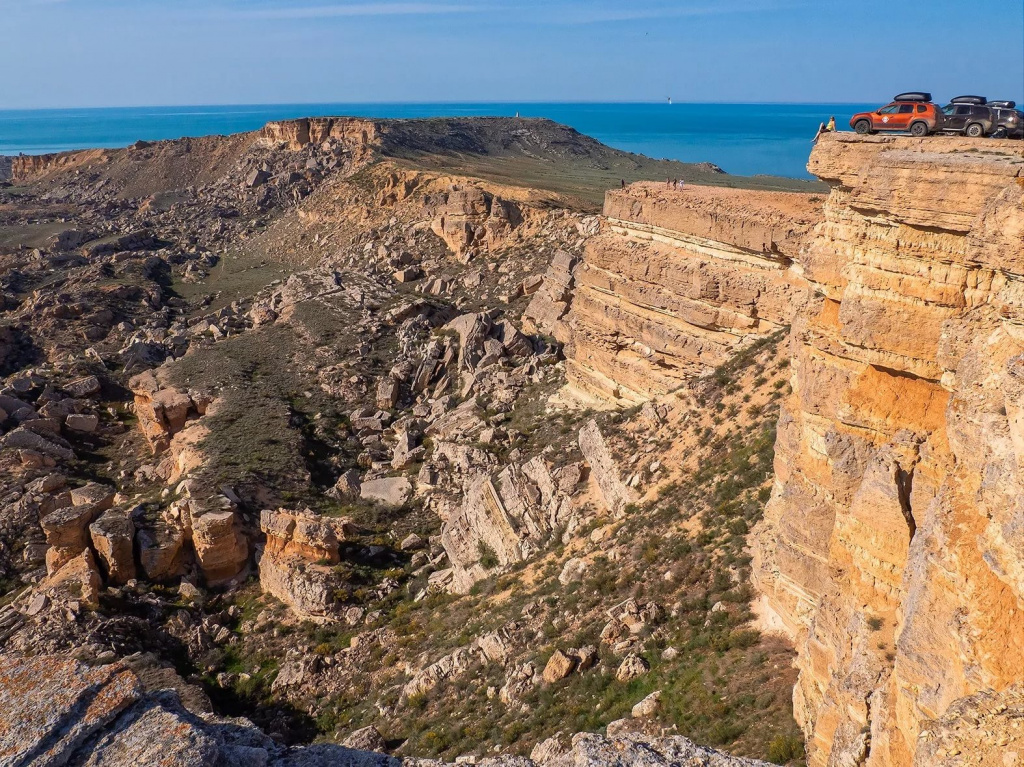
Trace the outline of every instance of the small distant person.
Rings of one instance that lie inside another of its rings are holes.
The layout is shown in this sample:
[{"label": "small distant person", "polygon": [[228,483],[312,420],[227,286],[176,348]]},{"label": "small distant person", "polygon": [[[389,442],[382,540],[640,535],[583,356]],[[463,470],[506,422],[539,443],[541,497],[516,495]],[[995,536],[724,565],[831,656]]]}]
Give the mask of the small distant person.
[{"label": "small distant person", "polygon": [[830,117],[827,123],[820,123],[819,128],[812,142],[816,144],[822,134],[830,132],[835,132],[836,128],[835,119],[834,115]]},{"label": "small distant person", "polygon": [[626,188],[626,183],[624,179],[622,179],[620,180],[621,188],[624,189]]},{"label": "small distant person", "polygon": [[682,179],[678,179],[676,183],[676,185],[677,189],[681,190],[683,189],[685,185],[685,181]]}]

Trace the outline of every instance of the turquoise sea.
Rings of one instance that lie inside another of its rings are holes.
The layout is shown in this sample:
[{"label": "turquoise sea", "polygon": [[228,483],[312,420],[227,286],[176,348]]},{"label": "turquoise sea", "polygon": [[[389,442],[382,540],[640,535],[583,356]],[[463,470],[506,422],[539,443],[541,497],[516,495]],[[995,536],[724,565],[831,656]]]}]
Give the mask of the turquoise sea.
[{"label": "turquoise sea", "polygon": [[206,106],[31,110],[0,110],[0,155],[37,154],[85,148],[126,146],[137,140],[155,140],[255,130],[270,120],[322,115],[346,115],[387,118],[496,115],[501,116],[545,117],[571,126],[615,148],[682,162],[712,162],[730,173],[744,175],[766,174],[808,178],[805,166],[817,126],[834,114],[840,129],[845,129],[850,115],[870,105],[833,104],[503,103],[442,104],[349,103],[321,104]]}]

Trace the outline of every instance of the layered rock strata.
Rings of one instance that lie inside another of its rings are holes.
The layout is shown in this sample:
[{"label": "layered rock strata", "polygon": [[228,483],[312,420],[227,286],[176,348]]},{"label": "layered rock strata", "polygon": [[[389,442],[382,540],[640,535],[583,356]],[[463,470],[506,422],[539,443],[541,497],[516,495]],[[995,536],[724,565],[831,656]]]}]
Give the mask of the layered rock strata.
[{"label": "layered rock strata", "polygon": [[495,475],[485,470],[473,470],[465,481],[462,505],[443,524],[440,540],[452,564],[450,589],[458,593],[466,593],[476,581],[486,577],[492,569],[523,561],[539,550],[555,530],[568,523],[574,509],[570,499],[581,477],[581,467],[575,463],[553,470],[540,455],[522,464],[511,463]]},{"label": "layered rock strata", "polygon": [[[588,243],[582,263],[568,275],[576,284],[563,318],[551,297],[536,297],[534,315],[565,340],[570,383],[580,392],[616,404],[633,403],[668,390],[723,361],[746,341],[792,323],[792,389],[779,420],[773,493],[755,538],[756,582],[765,593],[769,613],[790,632],[799,650],[795,711],[807,735],[809,765],[925,765],[950,755],[926,723],[971,715],[973,701],[983,701],[989,713],[1014,705],[1024,666],[1024,494],[1020,473],[1024,468],[1024,151],[1019,143],[992,140],[981,146],[956,138],[859,137],[835,134],[818,141],[808,168],[832,187],[828,198],[721,190],[674,189],[643,183],[607,194],[605,231]],[[979,754],[1001,754],[1004,743],[963,736]]]},{"label": "layered rock strata", "polygon": [[339,562],[339,544],[347,538],[347,523],[343,520],[323,517],[308,510],[294,511],[280,509],[261,511],[261,529],[266,536],[266,543],[259,561],[260,588],[288,605],[298,616],[315,621],[327,620],[332,616],[336,590],[342,584],[331,566]]},{"label": "layered rock strata", "polygon": [[[640,183],[607,193],[604,211],[607,220],[602,233],[588,241],[582,262],[573,273],[575,284],[571,308],[554,334],[567,342],[569,384],[580,394],[623,403],[635,403],[678,387],[685,378],[704,372],[725,361],[741,344],[787,325],[804,288],[789,268],[820,212],[820,196],[698,187],[678,189],[655,183]],[[558,285],[567,281],[549,274],[555,295],[538,297],[528,313],[550,323],[559,313]],[[569,272],[564,264],[556,274]]]},{"label": "layered rock strata", "polygon": [[[757,581],[798,642],[800,676],[795,694],[796,714],[807,734],[809,765],[905,765],[938,763],[923,723],[953,711],[957,700],[987,690],[996,696],[1024,676],[1024,434],[1021,417],[1024,406],[1024,152],[1019,143],[991,141],[982,150],[959,139],[859,138],[839,134],[818,142],[808,168],[832,186],[823,217],[797,261],[810,297],[798,314],[792,336],[792,393],[783,406],[776,449],[776,483],[757,541]],[[992,741],[983,750],[996,755],[1004,747]]]}]

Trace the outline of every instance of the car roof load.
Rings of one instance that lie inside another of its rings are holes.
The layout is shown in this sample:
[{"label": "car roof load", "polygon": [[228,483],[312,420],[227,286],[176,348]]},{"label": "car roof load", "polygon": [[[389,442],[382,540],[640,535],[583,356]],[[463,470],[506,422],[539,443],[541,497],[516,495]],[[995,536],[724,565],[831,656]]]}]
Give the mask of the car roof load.
[{"label": "car roof load", "polygon": [[928,102],[932,100],[932,94],[927,92],[907,92],[896,95],[893,100],[896,101],[919,101]]},{"label": "car roof load", "polygon": [[993,107],[1011,109],[1016,106],[1016,102],[1011,100],[999,100],[997,101],[992,101],[988,102],[988,105]]},{"label": "car roof load", "polygon": [[954,97],[950,103],[963,103],[977,105],[984,105],[988,102],[985,97],[969,95]]}]

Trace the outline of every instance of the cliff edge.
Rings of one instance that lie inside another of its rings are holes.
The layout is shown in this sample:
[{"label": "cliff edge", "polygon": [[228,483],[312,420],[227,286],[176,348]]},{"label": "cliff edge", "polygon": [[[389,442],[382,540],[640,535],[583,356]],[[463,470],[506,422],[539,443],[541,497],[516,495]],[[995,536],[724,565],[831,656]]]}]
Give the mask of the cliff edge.
[{"label": "cliff edge", "polygon": [[[809,765],[925,765],[936,753],[943,717],[979,693],[988,706],[1021,678],[1024,665],[1024,286],[1024,147],[1017,141],[832,135],[822,137],[807,167],[830,187],[828,197],[639,184],[607,193],[602,234],[588,240],[580,263],[551,267],[555,298],[539,293],[537,320],[566,343],[568,383],[577,395],[607,404],[632,405],[676,388],[695,376],[706,376],[739,348],[789,324],[791,387],[779,418],[773,491],[762,522],[754,531],[755,574],[770,616],[797,643],[799,675],[794,709],[807,737]],[[1007,747],[992,740],[992,754]]]},{"label": "cliff edge", "polygon": [[800,674],[794,704],[809,741],[809,764],[907,765],[927,736],[923,721],[942,716],[958,699],[985,690],[999,691],[1020,680],[1024,661],[1024,559],[1022,553],[1024,438],[1021,419],[1024,390],[1024,147],[1014,142],[970,143],[959,139],[857,138],[837,134],[817,144],[808,167],[832,187],[823,217],[797,262],[809,289],[792,331],[792,392],[781,413],[775,463],[776,481],[763,526],[755,535],[759,557],[758,581],[798,641]]}]

